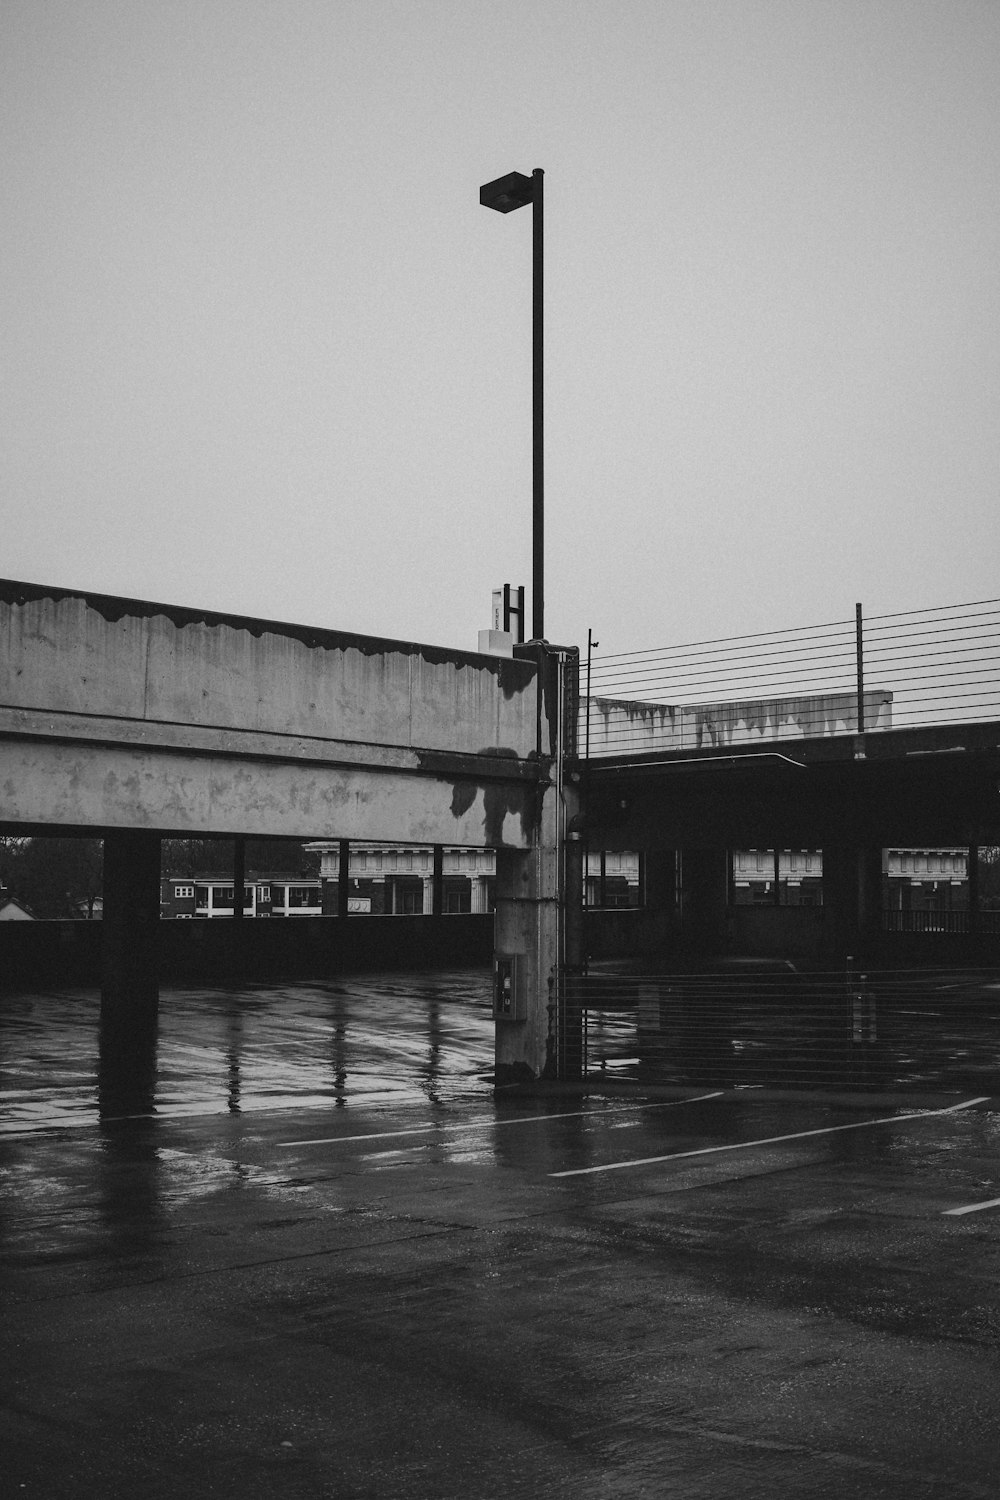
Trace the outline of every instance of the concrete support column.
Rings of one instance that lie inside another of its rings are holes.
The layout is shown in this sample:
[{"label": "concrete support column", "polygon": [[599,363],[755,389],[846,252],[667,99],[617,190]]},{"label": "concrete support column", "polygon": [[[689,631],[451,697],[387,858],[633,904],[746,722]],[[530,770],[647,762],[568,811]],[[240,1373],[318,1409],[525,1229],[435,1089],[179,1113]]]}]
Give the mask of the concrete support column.
[{"label": "concrete support column", "polygon": [[558,1021],[558,1075],[563,1080],[576,1080],[582,1076],[584,1066],[582,997],[578,977],[585,972],[587,959],[585,939],[584,910],[584,844],[580,834],[575,832],[568,835],[563,848],[564,857],[563,954]]},{"label": "concrete support column", "polygon": [[434,845],[432,852],[432,901],[431,910],[434,915],[441,915],[444,910],[444,850],[442,845]]},{"label": "concrete support column", "polygon": [[[567,970],[580,967],[581,924],[568,920],[567,901],[581,901],[582,851],[578,842],[570,855],[558,833],[562,811],[555,787],[544,790],[536,844],[528,852],[497,848],[496,900],[494,949],[498,956],[515,955],[518,967],[517,983],[519,1020],[496,1020],[495,1080],[498,1086],[538,1079],[579,1077],[582,1055],[582,1012],[566,988]],[[565,867],[567,856],[580,867],[568,880]]]},{"label": "concrete support column", "polygon": [[247,940],[245,918],[246,872],[245,837],[237,836],[234,840],[233,871],[233,925],[227,935],[229,969],[232,976],[242,975],[245,970],[247,961],[246,946]]},{"label": "concrete support column", "polygon": [[433,914],[434,908],[434,884],[433,875],[422,875],[422,911],[424,915],[429,915]]},{"label": "concrete support column", "polygon": [[487,878],[478,874],[474,874],[470,877],[471,895],[471,912],[475,914],[484,914],[487,909]]},{"label": "concrete support column", "polygon": [[860,958],[881,930],[882,879],[882,849],[835,845],[823,847],[823,887],[830,958],[839,964],[848,954]]},{"label": "concrete support column", "polygon": [[681,858],[682,884],[682,931],[685,945],[706,957],[723,952],[726,944],[729,877],[728,849],[713,847],[709,848],[684,848]]},{"label": "concrete support column", "polygon": [[541,842],[527,851],[498,848],[494,947],[498,956],[515,955],[517,966],[517,1007],[523,1018],[496,1022],[495,1079],[497,1086],[557,1076],[558,905],[558,866],[554,838],[548,846]]},{"label": "concrete support column", "polygon": [[245,860],[245,837],[237,836],[234,841],[233,879],[234,889],[233,916],[234,920],[242,920],[245,914],[246,871]]},{"label": "concrete support column", "polygon": [[645,909],[642,925],[645,947],[650,950],[667,949],[675,936],[678,916],[677,907],[677,852],[674,848],[649,850],[642,857],[642,890],[639,898]]},{"label": "concrete support column", "polygon": [[346,918],[349,914],[350,870],[350,840],[340,839],[338,847],[338,875],[337,898],[337,916]]},{"label": "concrete support column", "polygon": [[101,1012],[99,1089],[102,1114],[140,1112],[151,1107],[154,1082],[159,987],[160,843],[158,833],[116,831],[104,837]]},{"label": "concrete support column", "polygon": [[967,850],[968,930],[970,934],[978,933],[980,925],[979,919],[980,905],[980,865],[978,844],[970,844]]},{"label": "concrete support column", "polygon": [[883,852],[881,848],[864,847],[857,852],[858,906],[858,928],[866,942],[876,939],[881,932],[882,918]]},{"label": "concrete support column", "polygon": [[[567,1006],[566,851],[568,831],[579,827],[579,784],[564,775],[567,757],[574,755],[579,665],[578,653],[534,642],[521,650],[537,659],[537,783],[528,850],[515,850],[501,845],[496,851],[496,902],[494,940],[498,981],[513,978],[512,1004],[496,1015],[495,1086],[572,1076],[574,1067],[578,1073],[581,1048],[579,1007]],[[575,872],[577,902],[582,871]]]}]

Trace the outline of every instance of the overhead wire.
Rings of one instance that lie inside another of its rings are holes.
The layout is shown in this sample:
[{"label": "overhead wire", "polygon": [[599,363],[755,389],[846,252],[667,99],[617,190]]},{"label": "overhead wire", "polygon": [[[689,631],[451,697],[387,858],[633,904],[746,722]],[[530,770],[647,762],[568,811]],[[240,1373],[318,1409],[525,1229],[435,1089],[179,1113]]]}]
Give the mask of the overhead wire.
[{"label": "overhead wire", "polygon": [[[727,742],[726,708],[737,722],[751,707],[767,717],[767,705],[802,699],[802,713],[795,715],[776,708],[773,715],[783,726],[781,737],[844,722],[844,732],[855,732],[856,725],[847,725],[838,703],[807,705],[808,699],[851,699],[858,692],[858,622],[831,621],[818,625],[751,633],[591,658],[591,708],[580,707],[598,727],[596,753],[677,743],[677,725],[656,715],[695,715],[702,737],[712,742]],[[1000,708],[1000,600],[992,599],[870,616],[860,620],[862,665],[867,677],[864,689],[866,731],[913,723],[969,722],[976,712]]]}]

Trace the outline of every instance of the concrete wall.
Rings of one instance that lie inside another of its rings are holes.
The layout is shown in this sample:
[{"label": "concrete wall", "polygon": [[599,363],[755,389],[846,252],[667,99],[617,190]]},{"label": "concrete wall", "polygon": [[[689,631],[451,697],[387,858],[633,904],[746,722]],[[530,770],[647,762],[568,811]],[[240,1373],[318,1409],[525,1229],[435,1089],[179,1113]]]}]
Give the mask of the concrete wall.
[{"label": "concrete wall", "polygon": [[536,663],[436,648],[12,583],[0,583],[0,821],[80,828],[156,828],[162,831],[388,839],[526,847],[532,831],[537,733]]},{"label": "concrete wall", "polygon": [[[679,706],[602,698],[581,699],[579,744],[585,746],[589,714],[589,755],[594,756],[689,751],[748,745],[777,740],[850,733],[857,731],[857,694],[845,693],[708,703]],[[874,689],[864,694],[866,732],[891,729],[892,693]]]},{"label": "concrete wall", "polygon": [[29,586],[0,584],[0,704],[51,712],[358,742],[364,745],[525,756],[535,748],[534,668],[531,663],[260,621],[241,620],[92,595],[27,592]]},{"label": "concrete wall", "polygon": [[[839,970],[848,949],[865,963],[883,969],[995,967],[1000,961],[1000,935],[993,933],[894,933],[878,931],[847,947],[835,940],[829,908],[743,907],[729,909],[725,942],[718,948],[694,955],[701,959],[728,954],[791,959],[801,970]],[[656,914],[641,908],[636,910],[589,911],[585,919],[585,949],[591,960],[638,960],[668,973],[672,964],[683,966],[692,956],[676,923],[656,921]]]},{"label": "concrete wall", "polygon": [[663,965],[686,962],[694,955],[700,957],[733,955],[790,958],[802,967],[823,967],[828,957],[827,914],[825,908],[749,907],[726,908],[714,939],[694,941],[684,932],[678,913],[659,913],[646,909],[587,912],[585,924],[587,954],[593,959],[657,957]]},{"label": "concrete wall", "polygon": [[727,951],[738,955],[790,959],[801,967],[822,968],[829,958],[828,913],[824,907],[760,906],[732,906],[727,912]]},{"label": "concrete wall", "polygon": [[583,922],[583,946],[587,959],[595,961],[628,958],[643,958],[665,954],[676,942],[677,923],[674,913],[639,907],[612,909],[586,909]]},{"label": "concrete wall", "polygon": [[[493,916],[464,914],[431,918],[416,916],[337,918],[315,917],[292,920],[250,921],[238,924],[222,921],[160,921],[157,933],[161,979],[165,982],[239,981],[241,974],[251,981],[276,976],[327,976],[339,973],[442,967],[489,966],[493,948]],[[32,991],[43,984],[91,986],[101,983],[103,922],[45,922],[10,923],[0,935],[0,989]]]}]

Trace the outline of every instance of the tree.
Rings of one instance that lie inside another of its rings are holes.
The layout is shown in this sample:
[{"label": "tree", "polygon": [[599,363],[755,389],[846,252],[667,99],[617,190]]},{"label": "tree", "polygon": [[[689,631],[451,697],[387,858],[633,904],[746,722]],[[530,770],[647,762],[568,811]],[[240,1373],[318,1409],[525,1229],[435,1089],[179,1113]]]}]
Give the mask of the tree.
[{"label": "tree", "polygon": [[95,903],[102,890],[103,848],[101,839],[64,837],[33,837],[20,840],[4,838],[0,853],[0,876],[5,886],[39,918],[73,918],[82,915],[93,917]]},{"label": "tree", "polygon": [[1000,907],[1000,846],[979,846],[979,897],[981,906],[991,908]]},{"label": "tree", "polygon": [[[233,870],[234,840],[230,838],[174,838],[162,840],[162,869],[167,875],[194,877],[227,874]],[[259,839],[247,838],[245,846],[245,867],[248,877],[252,872],[282,874],[304,877],[319,875],[319,854],[306,852],[302,841],[291,839]]]}]

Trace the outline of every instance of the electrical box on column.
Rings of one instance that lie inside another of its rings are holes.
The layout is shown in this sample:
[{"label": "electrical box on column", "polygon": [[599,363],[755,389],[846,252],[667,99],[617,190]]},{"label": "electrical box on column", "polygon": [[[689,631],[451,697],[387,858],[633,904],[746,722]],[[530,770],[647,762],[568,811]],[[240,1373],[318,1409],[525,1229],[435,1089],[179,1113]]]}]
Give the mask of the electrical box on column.
[{"label": "electrical box on column", "polygon": [[527,1011],[525,988],[525,976],[519,954],[496,954],[494,960],[493,1016],[496,1021],[522,1021],[526,1019]]}]

